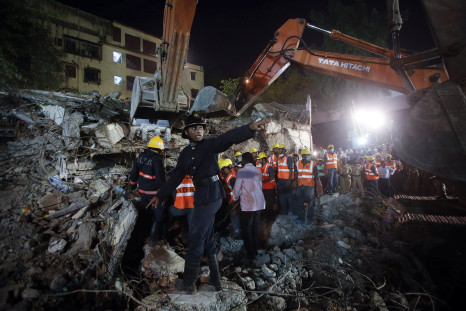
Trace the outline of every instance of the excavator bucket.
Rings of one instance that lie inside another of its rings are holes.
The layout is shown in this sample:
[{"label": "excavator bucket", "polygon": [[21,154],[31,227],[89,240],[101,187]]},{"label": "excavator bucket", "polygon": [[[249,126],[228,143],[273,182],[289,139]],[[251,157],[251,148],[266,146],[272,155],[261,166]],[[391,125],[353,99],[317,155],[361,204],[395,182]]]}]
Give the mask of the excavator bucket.
[{"label": "excavator bucket", "polygon": [[227,115],[234,116],[236,115],[236,110],[234,105],[229,97],[215,88],[216,87],[208,86],[201,89],[196,98],[189,112],[198,112],[209,117],[219,117]]}]

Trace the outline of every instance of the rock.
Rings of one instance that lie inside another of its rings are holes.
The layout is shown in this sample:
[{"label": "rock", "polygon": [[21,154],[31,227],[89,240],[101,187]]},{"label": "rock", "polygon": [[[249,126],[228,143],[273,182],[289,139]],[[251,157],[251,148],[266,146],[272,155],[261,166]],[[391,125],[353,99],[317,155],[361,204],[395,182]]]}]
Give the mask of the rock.
[{"label": "rock", "polygon": [[66,276],[64,274],[60,274],[55,276],[50,285],[51,290],[55,291],[56,292],[64,292],[68,281],[67,280]]},{"label": "rock", "polygon": [[52,254],[56,253],[60,253],[65,247],[67,243],[67,241],[63,239],[55,237],[52,237],[50,240],[48,249],[47,250],[48,253]]},{"label": "rock", "polygon": [[97,234],[95,224],[92,222],[87,222],[80,225],[78,230],[79,238],[75,243],[68,253],[69,256],[73,256],[80,252],[81,251],[90,249],[94,239]]},{"label": "rock", "polygon": [[274,278],[276,277],[276,273],[272,270],[269,268],[264,264],[265,265],[261,266],[261,270],[266,278]]},{"label": "rock", "polygon": [[273,296],[265,295],[260,300],[261,308],[262,310],[273,311],[281,311],[286,310],[287,306],[285,299],[281,297],[277,296]]},{"label": "rock", "polygon": [[254,262],[254,264],[258,266],[262,266],[262,265],[270,263],[271,259],[269,254],[268,253],[264,253],[260,254],[260,253],[255,257]]},{"label": "rock", "polygon": [[21,294],[23,299],[34,299],[38,297],[39,297],[39,291],[37,289],[29,288],[25,288],[27,289],[23,290],[22,294]]},{"label": "rock", "polygon": [[146,245],[145,250],[145,256],[141,263],[141,269],[145,275],[152,275],[157,278],[165,277],[169,277],[179,273],[183,272],[184,268],[184,259],[179,256],[172,250],[166,246],[156,246]]},{"label": "rock", "polygon": [[372,307],[376,310],[383,311],[387,311],[389,310],[386,305],[383,298],[376,292],[374,291],[372,292],[371,293],[371,307]]},{"label": "rock", "polygon": [[241,278],[241,282],[242,281],[244,287],[249,290],[255,290],[256,286],[255,282],[254,281],[251,277],[247,276],[243,278]]},{"label": "rock", "polygon": [[48,194],[44,196],[38,201],[39,207],[45,210],[51,210],[65,208],[63,207],[67,206],[68,200],[67,196],[62,193],[54,193],[52,194]]}]

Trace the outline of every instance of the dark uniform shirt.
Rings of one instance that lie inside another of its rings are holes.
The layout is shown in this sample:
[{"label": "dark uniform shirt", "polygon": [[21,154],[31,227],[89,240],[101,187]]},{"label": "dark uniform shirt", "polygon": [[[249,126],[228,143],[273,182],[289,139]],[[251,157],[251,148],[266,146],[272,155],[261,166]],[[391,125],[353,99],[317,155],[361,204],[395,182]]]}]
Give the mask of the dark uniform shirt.
[{"label": "dark uniform shirt", "polygon": [[165,172],[163,166],[161,158],[155,153],[150,150],[145,149],[136,159],[130,174],[130,180],[131,188],[134,190],[139,182],[139,191],[143,194],[154,195],[157,190],[166,182],[165,176]]},{"label": "dark uniform shirt", "polygon": [[168,181],[159,191],[156,196],[163,202],[168,196],[181,182],[185,175],[190,175],[195,184],[194,206],[199,205],[206,204],[225,197],[224,188],[220,179],[214,182],[203,183],[200,185],[196,184],[208,178],[219,174],[220,170],[218,164],[218,153],[224,152],[234,144],[240,143],[253,137],[254,133],[250,128],[249,124],[244,126],[234,129],[214,138],[205,139],[195,145],[190,144],[181,151],[176,168],[172,172]]}]

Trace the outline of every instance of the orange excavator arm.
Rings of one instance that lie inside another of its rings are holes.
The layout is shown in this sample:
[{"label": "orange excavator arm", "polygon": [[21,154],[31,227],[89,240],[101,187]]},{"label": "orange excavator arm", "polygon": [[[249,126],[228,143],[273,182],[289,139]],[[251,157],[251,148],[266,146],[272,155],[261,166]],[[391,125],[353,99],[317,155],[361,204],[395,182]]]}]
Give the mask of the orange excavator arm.
[{"label": "orange excavator arm", "polygon": [[417,68],[422,58],[412,58],[400,53],[400,57],[395,60],[393,51],[380,47],[341,33],[335,30],[328,32],[333,39],[342,41],[382,56],[383,58],[359,56],[311,50],[306,47],[298,47],[305,27],[317,28],[306,23],[304,19],[290,19],[275,33],[274,37],[247,72],[241,81],[235,96],[234,103],[236,114],[242,114],[269,86],[276,79],[292,64],[296,65],[304,69],[328,75],[372,85],[407,94],[415,90],[426,88],[431,86],[435,83],[449,80],[445,70],[441,68]]}]

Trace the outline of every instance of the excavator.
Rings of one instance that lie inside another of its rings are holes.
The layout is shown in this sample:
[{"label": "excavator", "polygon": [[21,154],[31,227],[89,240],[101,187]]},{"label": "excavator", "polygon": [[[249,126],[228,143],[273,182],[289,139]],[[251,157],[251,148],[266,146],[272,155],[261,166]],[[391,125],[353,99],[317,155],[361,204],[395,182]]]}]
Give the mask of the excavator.
[{"label": "excavator", "polygon": [[[391,0],[392,21],[391,25],[392,49],[384,48],[334,30],[329,31],[310,24],[301,18],[289,19],[275,33],[265,48],[247,72],[243,76],[233,97],[229,97],[212,87],[205,87],[199,93],[190,110],[218,116],[221,111],[234,117],[242,113],[291,65],[332,76],[372,85],[406,94],[398,98],[410,107],[397,121],[393,136],[394,146],[398,157],[407,163],[436,175],[454,180],[466,181],[466,102],[464,93],[466,89],[466,34],[466,1],[457,0],[445,1],[422,0],[437,48],[433,50],[413,55],[402,53],[399,40],[402,21],[397,0]],[[369,57],[310,50],[301,38],[305,28],[316,30],[330,36],[331,38],[357,47],[375,54],[378,57]]]},{"label": "excavator", "polygon": [[[157,50],[161,60],[154,78],[134,83],[131,107],[131,118],[146,108],[164,116],[168,113],[179,116],[183,113],[196,111],[212,116],[222,114],[237,116],[242,113],[291,65],[312,71],[376,86],[406,94],[398,98],[410,107],[395,123],[393,138],[397,156],[407,163],[436,175],[454,180],[466,181],[466,121],[466,101],[464,93],[466,89],[466,33],[466,0],[421,0],[437,47],[433,50],[413,55],[403,54],[399,40],[402,23],[398,0],[389,0],[392,16],[391,31],[392,49],[384,48],[334,30],[329,31],[310,24],[301,18],[290,19],[279,28],[248,71],[243,76],[233,97],[229,97],[212,87],[204,87],[190,106],[190,99],[180,84],[182,71],[186,58],[190,31],[196,7],[197,0],[172,0],[165,3],[163,42]],[[306,28],[321,32],[336,40],[349,44],[373,53],[374,57],[310,50],[302,39],[303,32]],[[165,117],[174,123],[173,117]]]}]

